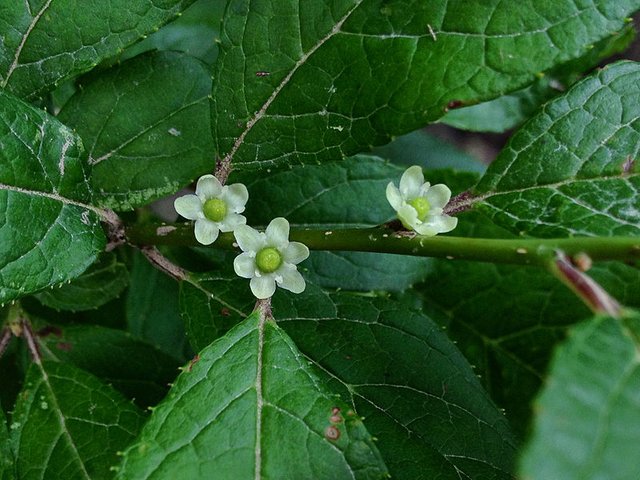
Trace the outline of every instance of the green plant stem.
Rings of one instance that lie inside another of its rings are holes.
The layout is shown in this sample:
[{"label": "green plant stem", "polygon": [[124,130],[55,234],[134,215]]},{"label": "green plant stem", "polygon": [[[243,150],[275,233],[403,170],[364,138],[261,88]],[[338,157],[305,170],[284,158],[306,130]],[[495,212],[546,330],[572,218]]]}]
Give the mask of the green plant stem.
[{"label": "green plant stem", "polygon": [[[292,229],[289,240],[302,242],[312,250],[377,252],[419,256],[470,260],[500,263],[546,266],[559,250],[568,256],[586,255],[595,261],[606,260],[640,261],[640,238],[626,237],[578,237],[551,239],[497,239],[467,238],[448,236],[425,237],[415,236],[382,228],[370,229],[312,230]],[[198,246],[193,233],[193,226],[187,223],[171,225],[133,225],[126,228],[127,241],[135,245],[155,245]],[[237,249],[232,233],[221,233],[217,241],[213,244],[214,248]]]}]

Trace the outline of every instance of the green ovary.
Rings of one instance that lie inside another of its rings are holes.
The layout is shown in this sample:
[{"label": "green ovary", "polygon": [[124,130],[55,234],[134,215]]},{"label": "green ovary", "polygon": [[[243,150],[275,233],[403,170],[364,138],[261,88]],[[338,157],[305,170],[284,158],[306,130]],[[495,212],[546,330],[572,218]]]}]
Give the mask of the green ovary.
[{"label": "green ovary", "polygon": [[410,205],[416,210],[418,218],[421,222],[425,220],[430,210],[430,204],[424,197],[418,197],[408,202],[409,206]]},{"label": "green ovary", "polygon": [[227,213],[227,204],[223,200],[216,198],[212,198],[207,200],[206,200],[203,206],[203,212],[206,218],[212,221],[217,222],[221,222],[225,217]]},{"label": "green ovary", "polygon": [[257,253],[256,258],[256,264],[261,272],[266,273],[271,273],[276,271],[280,267],[283,262],[282,254],[275,248],[271,247],[267,247],[262,249]]}]

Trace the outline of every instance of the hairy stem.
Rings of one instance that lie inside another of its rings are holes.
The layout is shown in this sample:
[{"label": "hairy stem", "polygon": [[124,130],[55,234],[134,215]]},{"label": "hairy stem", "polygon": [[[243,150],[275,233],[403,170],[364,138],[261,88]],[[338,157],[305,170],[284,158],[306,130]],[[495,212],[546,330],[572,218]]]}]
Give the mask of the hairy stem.
[{"label": "hairy stem", "polygon": [[10,329],[6,327],[2,329],[2,333],[0,335],[0,356],[1,358],[5,351],[9,344],[12,337],[12,333]]},{"label": "hairy stem", "polygon": [[549,270],[568,287],[595,313],[599,313],[606,314],[615,318],[619,317],[621,313],[621,305],[612,297],[596,282],[587,275],[578,267],[562,252],[558,252],[555,258],[549,264]]},{"label": "hairy stem", "polygon": [[42,358],[35,335],[33,331],[30,323],[27,318],[23,318],[22,323],[22,334],[25,339],[33,360],[36,364],[40,365],[42,361]]},{"label": "hairy stem", "polygon": [[[395,232],[391,230],[379,228],[370,229],[312,230],[291,229],[290,240],[302,242],[312,250],[373,252],[481,261],[499,263],[547,266],[559,250],[569,257],[584,255],[595,261],[606,260],[640,261],[640,239],[629,237],[578,237],[551,239],[497,239],[467,238],[448,236],[422,237],[406,232]],[[155,245],[198,246],[193,234],[193,227],[187,223],[172,225],[134,225],[126,228],[127,240],[134,245]],[[235,249],[234,238],[231,233],[222,233],[212,248]]]},{"label": "hairy stem", "polygon": [[167,274],[176,280],[181,281],[187,279],[187,274],[183,269],[176,265],[164,256],[162,254],[155,246],[143,246],[139,249],[147,259],[153,266]]}]

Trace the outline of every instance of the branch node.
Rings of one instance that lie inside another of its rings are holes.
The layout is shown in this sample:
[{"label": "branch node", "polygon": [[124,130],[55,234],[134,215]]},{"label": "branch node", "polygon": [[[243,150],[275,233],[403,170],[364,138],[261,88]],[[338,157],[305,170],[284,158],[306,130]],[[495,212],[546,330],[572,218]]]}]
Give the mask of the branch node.
[{"label": "branch node", "polygon": [[232,169],[230,158],[228,156],[217,160],[214,175],[220,182],[224,186],[230,173],[231,173]]},{"label": "branch node", "polygon": [[108,209],[104,209],[101,214],[103,220],[107,225],[107,232],[108,242],[106,246],[105,251],[109,252],[113,250],[117,247],[126,243],[126,236],[124,224],[118,215],[113,211]]}]

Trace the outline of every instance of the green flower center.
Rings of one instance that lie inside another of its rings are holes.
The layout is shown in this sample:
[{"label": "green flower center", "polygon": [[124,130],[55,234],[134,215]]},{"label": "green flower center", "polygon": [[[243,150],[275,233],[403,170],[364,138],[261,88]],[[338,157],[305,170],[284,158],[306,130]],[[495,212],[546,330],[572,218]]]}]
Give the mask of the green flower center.
[{"label": "green flower center", "polygon": [[431,208],[429,202],[423,197],[418,197],[408,202],[408,204],[412,206],[417,212],[418,219],[421,221],[424,221],[428,214]]},{"label": "green flower center", "polygon": [[203,206],[203,212],[206,218],[212,221],[217,222],[221,222],[225,217],[227,213],[227,204],[222,200],[218,198],[212,198],[207,200],[206,200]]},{"label": "green flower center", "polygon": [[271,273],[276,271],[280,267],[283,262],[283,259],[281,254],[276,248],[272,247],[267,247],[262,249],[257,253],[256,258],[256,264],[261,272],[266,273]]}]

